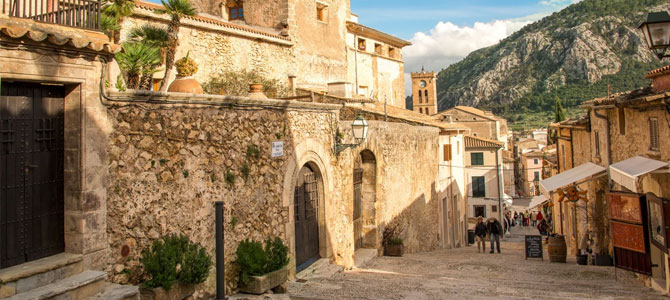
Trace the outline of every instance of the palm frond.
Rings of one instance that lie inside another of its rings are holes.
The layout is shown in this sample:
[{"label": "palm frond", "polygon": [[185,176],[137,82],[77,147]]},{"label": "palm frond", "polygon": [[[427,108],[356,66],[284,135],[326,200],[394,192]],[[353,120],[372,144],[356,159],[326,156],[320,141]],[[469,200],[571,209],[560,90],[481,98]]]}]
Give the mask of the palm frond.
[{"label": "palm frond", "polygon": [[129,77],[142,75],[145,69],[155,69],[162,63],[162,59],[159,48],[152,45],[140,42],[126,42],[122,44],[124,51],[116,54],[116,59],[121,70]]},{"label": "palm frond", "polygon": [[159,14],[168,14],[173,19],[178,19],[184,16],[192,16],[198,13],[197,9],[193,6],[190,0],[160,0],[164,7],[163,9],[156,9],[155,12]]},{"label": "palm frond", "polygon": [[115,18],[106,14],[101,14],[100,17],[100,22],[101,30],[106,33],[108,34],[113,31],[118,30],[120,30],[120,26]]},{"label": "palm frond", "polygon": [[168,34],[167,29],[163,27],[150,24],[146,24],[139,27],[136,27],[132,29],[129,36],[131,40],[136,41],[143,41],[147,43],[151,44],[160,48],[164,48],[168,46]]}]

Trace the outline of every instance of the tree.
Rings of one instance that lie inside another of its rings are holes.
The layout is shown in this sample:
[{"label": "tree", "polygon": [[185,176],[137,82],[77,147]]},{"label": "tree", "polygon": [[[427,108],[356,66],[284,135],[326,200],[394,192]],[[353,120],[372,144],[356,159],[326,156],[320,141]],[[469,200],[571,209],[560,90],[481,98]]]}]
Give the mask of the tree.
[{"label": "tree", "polygon": [[120,68],[125,74],[127,82],[127,87],[130,89],[137,89],[139,85],[141,76],[151,74],[156,72],[162,61],[159,48],[142,42],[126,42],[122,44],[125,51],[116,54],[116,59]]},{"label": "tree", "polygon": [[560,99],[559,100],[558,96],[555,96],[555,116],[554,121],[557,123],[565,120],[566,119],[564,110],[563,109]]},{"label": "tree", "polygon": [[135,5],[135,0],[113,0],[108,4],[104,8],[102,13],[103,15],[101,18],[101,26],[103,31],[110,32],[112,33],[112,36],[115,43],[119,43],[120,39],[120,25],[125,17],[130,16],[133,12]]},{"label": "tree", "polygon": [[168,86],[168,81],[171,75],[172,75],[176,52],[178,45],[178,35],[181,23],[180,22],[182,17],[187,16],[192,16],[197,14],[197,10],[193,6],[189,0],[160,0],[164,7],[164,9],[155,10],[157,14],[166,14],[170,16],[171,20],[168,26],[168,42],[165,65],[166,69],[164,78],[161,84],[160,91],[166,91]]},{"label": "tree", "polygon": [[149,24],[146,24],[139,27],[136,27],[131,30],[129,37],[131,41],[144,43],[159,49],[161,59],[159,64],[151,67],[152,68],[144,68],[149,72],[143,72],[142,76],[140,80],[139,88],[143,90],[152,90],[153,75],[157,70],[159,66],[163,64],[165,57],[168,44],[168,34],[166,29],[162,27]]}]

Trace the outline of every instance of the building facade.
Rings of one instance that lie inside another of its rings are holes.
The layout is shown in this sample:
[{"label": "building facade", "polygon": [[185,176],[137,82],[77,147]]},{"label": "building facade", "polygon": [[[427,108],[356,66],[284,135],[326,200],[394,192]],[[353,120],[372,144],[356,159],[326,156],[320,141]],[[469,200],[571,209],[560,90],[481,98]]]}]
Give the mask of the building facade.
[{"label": "building facade", "polygon": [[465,156],[466,176],[468,180],[468,215],[470,219],[470,226],[474,226],[477,217],[481,216],[485,218],[495,218],[500,220],[502,205],[504,200],[503,187],[504,182],[501,169],[502,161],[502,150],[503,144],[495,141],[472,136],[465,136]]},{"label": "building facade", "polygon": [[422,71],[417,73],[411,72],[413,110],[416,112],[428,115],[433,115],[438,112],[437,95],[437,76],[435,72],[425,72],[422,67]]}]

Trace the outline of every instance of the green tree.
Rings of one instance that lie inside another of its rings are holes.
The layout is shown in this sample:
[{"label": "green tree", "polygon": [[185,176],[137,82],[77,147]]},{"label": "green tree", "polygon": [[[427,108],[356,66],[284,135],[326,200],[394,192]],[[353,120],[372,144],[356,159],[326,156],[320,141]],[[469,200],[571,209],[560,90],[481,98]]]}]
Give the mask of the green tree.
[{"label": "green tree", "polygon": [[562,106],[561,101],[558,97],[559,96],[555,96],[555,108],[554,121],[558,123],[559,122],[566,120],[565,113]]},{"label": "green tree", "polygon": [[115,43],[119,43],[120,39],[120,26],[124,18],[131,15],[135,7],[135,0],[113,0],[106,4],[102,12],[103,16],[101,16],[101,26],[103,31],[112,33],[112,37]]},{"label": "green tree", "polygon": [[123,72],[126,78],[127,89],[137,89],[139,85],[141,76],[146,76],[156,72],[162,61],[159,48],[143,42],[126,42],[122,44],[125,51],[116,54],[116,59],[120,68]]},{"label": "green tree", "polygon": [[151,90],[152,88],[153,75],[164,62],[166,51],[168,44],[168,35],[167,30],[163,27],[150,24],[146,24],[139,27],[136,27],[131,30],[129,37],[131,41],[144,43],[159,49],[161,58],[159,64],[152,66],[154,68],[147,68],[144,70],[149,71],[143,73],[138,87],[143,90]]},{"label": "green tree", "polygon": [[178,35],[181,23],[181,18],[188,16],[192,16],[197,14],[197,11],[191,3],[190,0],[160,0],[164,7],[165,8],[156,10],[156,14],[168,14],[171,20],[168,26],[168,44],[166,54],[165,67],[166,69],[164,78],[161,84],[160,91],[166,91],[168,86],[168,81],[173,72],[173,68],[175,60],[175,57],[178,45]]}]

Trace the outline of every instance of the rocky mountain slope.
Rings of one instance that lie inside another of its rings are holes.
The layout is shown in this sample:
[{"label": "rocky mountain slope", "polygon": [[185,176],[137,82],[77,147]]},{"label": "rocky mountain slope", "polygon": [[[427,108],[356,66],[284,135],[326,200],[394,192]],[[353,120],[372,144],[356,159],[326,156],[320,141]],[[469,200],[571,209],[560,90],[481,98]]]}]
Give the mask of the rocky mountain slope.
[{"label": "rocky mountain slope", "polygon": [[493,46],[473,52],[463,60],[444,69],[438,75],[439,109],[443,110],[456,105],[469,105],[491,109],[498,113],[504,114],[547,110],[553,107],[555,97],[559,97],[567,107],[574,106],[585,100],[606,95],[608,84],[613,92],[627,90],[649,85],[643,77],[645,73],[661,64],[646,47],[642,34],[637,28],[644,19],[647,11],[670,10],[670,0],[584,0],[527,26]]}]

